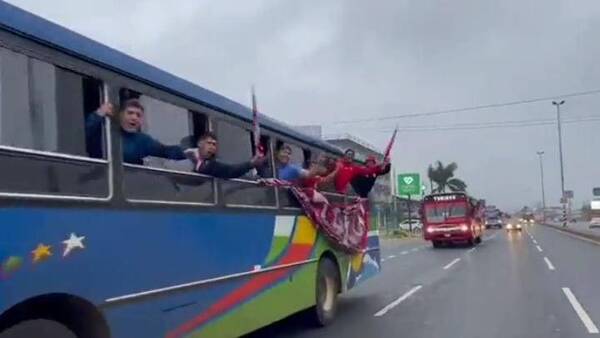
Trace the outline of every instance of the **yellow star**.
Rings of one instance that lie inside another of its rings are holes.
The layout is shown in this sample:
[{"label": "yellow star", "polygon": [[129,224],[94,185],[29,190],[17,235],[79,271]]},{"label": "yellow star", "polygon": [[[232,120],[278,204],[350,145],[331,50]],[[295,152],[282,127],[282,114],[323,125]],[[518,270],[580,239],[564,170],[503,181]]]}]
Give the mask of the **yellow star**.
[{"label": "yellow star", "polygon": [[33,257],[33,262],[36,263],[40,262],[49,258],[52,254],[50,245],[45,245],[41,243],[40,243],[34,251],[32,251]]}]

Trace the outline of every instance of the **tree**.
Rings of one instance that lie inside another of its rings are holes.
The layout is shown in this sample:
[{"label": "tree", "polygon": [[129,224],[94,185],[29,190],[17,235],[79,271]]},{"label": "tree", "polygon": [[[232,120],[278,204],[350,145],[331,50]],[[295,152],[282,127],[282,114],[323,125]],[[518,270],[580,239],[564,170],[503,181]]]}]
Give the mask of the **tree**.
[{"label": "tree", "polygon": [[465,191],[467,187],[466,183],[462,180],[454,177],[454,173],[458,167],[456,163],[452,162],[445,167],[441,161],[437,161],[435,166],[429,164],[428,171],[428,177],[430,181],[436,184],[436,188],[432,188],[432,192],[436,192],[440,193],[449,190],[453,192],[460,191]]}]

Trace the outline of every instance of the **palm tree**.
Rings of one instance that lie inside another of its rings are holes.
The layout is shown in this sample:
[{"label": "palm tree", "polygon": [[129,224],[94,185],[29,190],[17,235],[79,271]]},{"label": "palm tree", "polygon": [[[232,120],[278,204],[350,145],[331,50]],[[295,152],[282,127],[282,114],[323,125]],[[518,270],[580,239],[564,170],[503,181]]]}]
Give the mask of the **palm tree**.
[{"label": "palm tree", "polygon": [[432,188],[432,192],[437,192],[439,193],[444,192],[448,189],[453,192],[458,191],[465,191],[467,187],[466,183],[462,180],[454,177],[454,173],[458,167],[456,163],[452,162],[446,166],[443,165],[441,161],[437,161],[435,167],[433,165],[429,165],[428,170],[428,175],[430,182],[434,182],[436,185],[435,189]]}]

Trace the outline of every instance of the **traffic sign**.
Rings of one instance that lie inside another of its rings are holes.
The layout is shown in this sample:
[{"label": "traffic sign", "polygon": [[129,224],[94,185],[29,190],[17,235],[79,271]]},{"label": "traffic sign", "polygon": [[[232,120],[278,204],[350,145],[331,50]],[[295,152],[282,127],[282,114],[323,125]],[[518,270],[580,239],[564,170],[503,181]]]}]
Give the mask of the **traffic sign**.
[{"label": "traffic sign", "polygon": [[564,197],[568,199],[573,199],[574,195],[574,192],[571,190],[565,190],[564,192],[565,196]]},{"label": "traffic sign", "polygon": [[596,196],[600,196],[600,187],[597,187],[593,188],[593,195]]},{"label": "traffic sign", "polygon": [[397,175],[397,179],[398,195],[420,195],[422,186],[421,187],[420,176],[418,173],[406,173]]}]

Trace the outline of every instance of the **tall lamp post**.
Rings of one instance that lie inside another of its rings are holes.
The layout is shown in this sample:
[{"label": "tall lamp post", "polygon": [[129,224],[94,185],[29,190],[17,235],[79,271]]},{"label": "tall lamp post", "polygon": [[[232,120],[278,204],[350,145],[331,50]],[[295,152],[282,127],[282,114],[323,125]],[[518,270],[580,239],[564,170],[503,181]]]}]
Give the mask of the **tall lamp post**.
[{"label": "tall lamp post", "polygon": [[560,112],[560,106],[564,104],[565,100],[559,101],[552,101],[552,105],[556,106],[557,118],[558,137],[559,145],[560,168],[561,178],[561,201],[563,208],[563,227],[567,227],[566,206],[565,190],[564,181],[564,167],[563,162],[562,139],[561,121]]},{"label": "tall lamp post", "polygon": [[541,181],[542,204],[542,217],[544,223],[546,219],[546,206],[545,193],[544,180],[543,159],[544,151],[539,151],[537,152],[536,152],[539,158],[540,167]]}]

